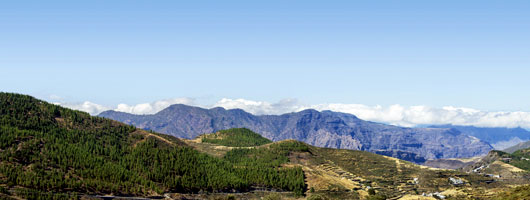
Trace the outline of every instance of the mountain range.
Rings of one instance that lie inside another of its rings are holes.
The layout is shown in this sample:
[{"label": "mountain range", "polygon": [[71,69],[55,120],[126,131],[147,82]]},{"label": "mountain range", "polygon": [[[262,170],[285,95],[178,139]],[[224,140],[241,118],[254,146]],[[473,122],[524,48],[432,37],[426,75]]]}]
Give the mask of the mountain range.
[{"label": "mountain range", "polygon": [[493,147],[489,144],[475,137],[464,134],[457,129],[449,128],[407,128],[366,121],[362,120],[351,114],[328,111],[320,112],[312,109],[279,115],[254,115],[239,109],[232,109],[228,110],[219,107],[207,109],[179,104],[175,104],[155,114],[149,115],[137,115],[114,111],[105,111],[98,116],[117,120],[141,128],[171,135],[177,137],[191,139],[205,133],[212,133],[220,130],[232,128],[247,128],[273,141],[293,139],[320,147],[324,147],[367,151],[415,162],[421,163],[429,159],[471,157],[487,154]]},{"label": "mountain range", "polygon": [[450,128],[455,129],[467,135],[473,136],[478,138],[489,143],[496,149],[501,150],[517,144],[522,142],[530,140],[530,131],[519,127],[514,128],[498,127],[481,127],[469,126],[447,125],[432,125],[431,128]]},{"label": "mountain range", "polygon": [[518,144],[505,149],[503,149],[503,151],[509,153],[513,153],[518,150],[530,148],[530,141],[525,141],[527,142],[522,142]]}]

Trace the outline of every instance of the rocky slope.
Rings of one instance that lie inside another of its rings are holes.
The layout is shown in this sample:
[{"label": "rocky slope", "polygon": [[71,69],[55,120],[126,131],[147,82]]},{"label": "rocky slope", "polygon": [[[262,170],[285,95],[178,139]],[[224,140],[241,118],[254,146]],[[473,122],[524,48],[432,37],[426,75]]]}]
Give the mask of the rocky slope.
[{"label": "rocky slope", "polygon": [[417,162],[429,159],[465,157],[472,157],[487,154],[492,148],[489,144],[478,139],[464,134],[455,129],[439,128],[406,128],[365,121],[358,118],[354,115],[328,111],[319,112],[315,110],[306,110],[299,112],[280,115],[270,115],[256,116],[239,109],[226,110],[222,108],[206,109],[178,104],[169,107],[153,115],[134,115],[126,113],[111,111],[102,112],[99,116],[116,120],[139,127],[184,138],[193,138],[204,133],[211,133],[224,129],[244,127],[261,134],[265,137],[274,141],[293,139],[301,141],[320,147],[325,147],[369,151]]}]

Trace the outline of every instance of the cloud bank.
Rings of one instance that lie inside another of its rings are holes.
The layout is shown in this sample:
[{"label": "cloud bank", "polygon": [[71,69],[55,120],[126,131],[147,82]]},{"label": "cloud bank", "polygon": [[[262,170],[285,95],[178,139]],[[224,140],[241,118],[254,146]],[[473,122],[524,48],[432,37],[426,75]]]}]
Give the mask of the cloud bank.
[{"label": "cloud bank", "polygon": [[112,108],[94,103],[87,101],[86,101],[82,103],[62,103],[58,102],[54,103],[54,104],[58,105],[72,109],[86,112],[91,114],[92,115],[96,115],[102,112],[107,110],[111,110]]},{"label": "cloud bank", "polygon": [[353,114],[361,119],[395,125],[410,127],[428,124],[440,124],[471,125],[481,127],[517,127],[530,128],[530,112],[494,112],[482,111],[470,108],[447,106],[441,108],[437,108],[419,105],[420,106],[403,106],[398,104],[389,106],[382,106],[378,105],[372,106],[360,104],[347,104],[335,103],[327,104],[305,105],[299,102],[295,99],[285,99],[275,103],[242,99],[234,99],[224,98],[211,105],[198,105],[193,98],[175,98],[134,105],[120,104],[114,107],[101,105],[90,102],[85,102],[78,104],[58,103],[59,105],[87,112],[93,115],[96,115],[106,110],[112,110],[136,114],[153,114],[162,110],[173,104],[184,104],[206,108],[221,107],[228,109],[239,108],[256,115],[281,114],[300,111],[306,109],[313,109],[321,111],[326,110]]},{"label": "cloud bank", "polygon": [[272,103],[260,101],[256,101],[241,99],[233,99],[223,98],[212,106],[209,107],[222,107],[226,109],[235,109],[237,108],[242,109],[250,113],[257,115],[275,115],[299,111],[308,108],[303,106],[295,99],[285,99],[280,101],[276,103]]},{"label": "cloud bank", "polygon": [[470,108],[466,108],[447,106],[440,108],[434,108],[426,106],[413,106],[407,107],[399,105],[394,105],[386,107],[378,106],[369,106],[358,104],[321,104],[312,107],[318,110],[329,110],[353,114],[364,120],[382,122],[395,125],[410,127],[425,124],[443,124],[466,125],[470,125],[482,127],[521,127],[530,128],[530,112],[492,112],[482,111]]},{"label": "cloud bank", "polygon": [[54,104],[90,113],[92,115],[96,115],[104,111],[111,110],[129,113],[142,115],[149,114],[154,114],[174,104],[183,104],[195,106],[195,101],[191,98],[175,98],[173,99],[169,99],[161,100],[149,103],[144,103],[133,105],[123,104],[119,104],[114,107],[105,106],[94,103],[87,101],[80,103],[54,103]]},{"label": "cloud bank", "polygon": [[117,111],[135,114],[154,114],[174,104],[178,104],[195,105],[194,100],[190,98],[175,98],[173,99],[169,99],[157,101],[150,103],[144,103],[135,105],[119,104],[116,106],[118,107],[113,110]]}]

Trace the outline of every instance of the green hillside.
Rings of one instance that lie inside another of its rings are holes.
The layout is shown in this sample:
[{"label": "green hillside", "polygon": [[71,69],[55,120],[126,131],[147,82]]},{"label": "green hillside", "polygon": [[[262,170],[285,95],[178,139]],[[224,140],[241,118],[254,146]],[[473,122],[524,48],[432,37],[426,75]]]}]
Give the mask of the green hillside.
[{"label": "green hillside", "polygon": [[506,162],[521,169],[525,170],[530,172],[530,148],[526,148],[528,149],[524,149],[518,150],[511,154],[510,155],[511,160],[504,161]]},{"label": "green hillside", "polygon": [[[104,195],[109,194],[125,196],[141,196],[160,195],[166,192],[193,193],[203,191],[219,192],[224,191],[247,191],[257,187],[271,188],[303,194],[304,174],[300,168],[281,168],[277,166],[284,161],[282,157],[267,158],[267,163],[261,158],[237,159],[246,154],[234,155],[230,160],[213,157],[192,149],[176,138],[145,131],[107,119],[92,116],[83,112],[75,111],[41,101],[29,96],[9,93],[0,93],[0,197],[15,196],[31,199],[77,198],[82,194],[95,194]],[[255,177],[267,177],[259,179]]]},{"label": "green hillside", "polygon": [[271,140],[267,139],[256,133],[246,128],[231,128],[233,129],[222,130],[216,133],[212,134],[203,135],[201,138],[203,142],[221,145],[231,147],[248,147],[264,145],[272,142]]}]

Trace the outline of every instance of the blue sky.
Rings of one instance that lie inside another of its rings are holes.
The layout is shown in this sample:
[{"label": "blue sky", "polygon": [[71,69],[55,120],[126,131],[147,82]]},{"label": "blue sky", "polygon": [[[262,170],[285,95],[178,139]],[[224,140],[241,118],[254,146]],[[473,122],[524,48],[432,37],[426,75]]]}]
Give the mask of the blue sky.
[{"label": "blue sky", "polygon": [[466,107],[489,111],[530,111],[530,1],[285,1],[30,1],[0,2],[0,91],[25,93],[52,101],[77,102],[88,101],[111,107],[120,103],[135,104],[179,97],[195,98],[201,104],[212,104],[222,98],[242,98],[256,101],[277,102],[283,99],[296,99],[304,104],[340,103],[389,106],[395,104],[406,106],[422,105],[439,108],[445,106]]}]

